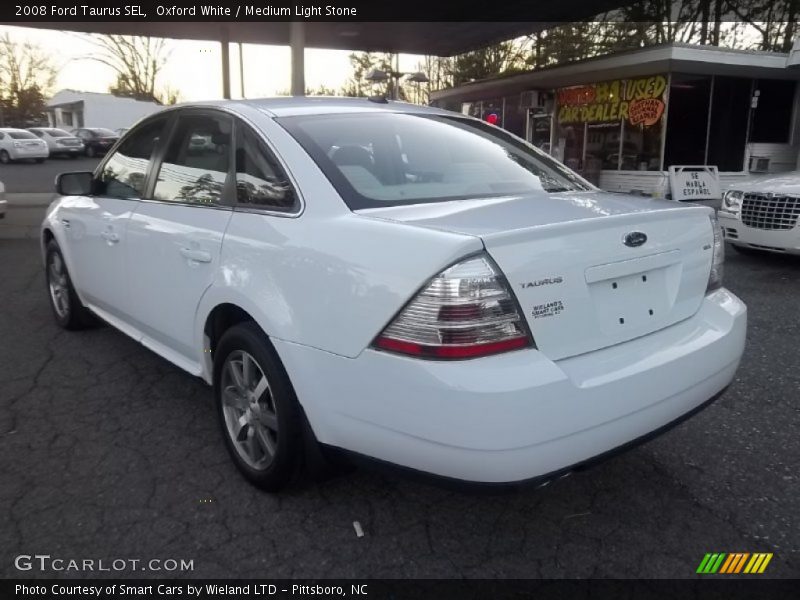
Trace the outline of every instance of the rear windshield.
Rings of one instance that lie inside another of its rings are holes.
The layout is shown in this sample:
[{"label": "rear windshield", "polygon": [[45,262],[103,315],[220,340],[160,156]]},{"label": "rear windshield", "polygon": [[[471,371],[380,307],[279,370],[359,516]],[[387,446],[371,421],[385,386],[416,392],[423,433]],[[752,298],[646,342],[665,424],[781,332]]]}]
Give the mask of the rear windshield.
[{"label": "rear windshield", "polygon": [[9,132],[9,136],[14,139],[37,139],[34,134],[26,131],[18,131],[16,132]]},{"label": "rear windshield", "polygon": [[65,131],[60,129],[51,128],[49,129],[43,129],[43,131],[52,137],[73,137]]},{"label": "rear windshield", "polygon": [[552,158],[501,129],[476,120],[457,116],[425,115],[386,112],[283,117],[277,120],[307,151],[329,179],[351,209],[513,195],[540,191],[557,192],[593,189],[584,180]]},{"label": "rear windshield", "polygon": [[117,137],[117,134],[112,131],[113,130],[102,128],[92,128],[88,130],[99,136],[110,137]]}]

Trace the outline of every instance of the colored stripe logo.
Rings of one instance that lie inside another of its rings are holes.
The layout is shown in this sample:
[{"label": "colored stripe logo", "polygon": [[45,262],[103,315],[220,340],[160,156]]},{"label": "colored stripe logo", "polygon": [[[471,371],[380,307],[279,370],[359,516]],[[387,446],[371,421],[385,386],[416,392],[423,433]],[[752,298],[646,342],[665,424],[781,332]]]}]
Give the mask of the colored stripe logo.
[{"label": "colored stripe logo", "polygon": [[696,573],[701,574],[759,574],[764,573],[767,566],[773,557],[773,553],[706,553],[697,569]]}]

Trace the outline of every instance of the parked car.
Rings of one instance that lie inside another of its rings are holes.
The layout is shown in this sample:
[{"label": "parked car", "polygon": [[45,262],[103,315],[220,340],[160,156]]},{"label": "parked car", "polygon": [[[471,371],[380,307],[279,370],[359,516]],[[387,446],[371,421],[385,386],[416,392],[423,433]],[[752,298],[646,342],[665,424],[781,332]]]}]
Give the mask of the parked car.
[{"label": "parked car", "polygon": [[49,150],[50,156],[67,156],[74,157],[84,153],[84,145],[81,139],[61,129],[54,128],[35,127],[27,130],[46,142]]},{"label": "parked car", "polygon": [[[222,434],[233,461],[248,480],[270,491],[282,488],[299,466],[329,452],[367,457],[445,478],[490,484],[546,481],[658,434],[705,407],[731,384],[745,345],[746,306],[722,285],[724,243],[711,208],[605,193],[525,141],[479,120],[434,108],[359,99],[293,98],[212,103],[168,108],[140,122],[92,173],[62,174],[42,228],[42,249],[53,314],[60,327],[79,330],[97,316],[212,386]],[[197,136],[210,140],[202,152],[188,152]]]},{"label": "parked car", "polygon": [[731,184],[724,194],[722,205],[718,214],[726,240],[738,251],[764,251],[780,253],[800,254],[800,170],[788,173],[750,176],[746,180]]},{"label": "parked car", "polygon": [[115,144],[119,137],[116,133],[109,129],[103,128],[78,128],[70,132],[76,137],[80,138],[84,145],[86,156],[93,157],[104,154]]},{"label": "parked car", "polygon": [[23,129],[9,128],[0,128],[0,163],[7,164],[14,161],[23,160],[32,160],[38,163],[43,162],[49,155],[49,151],[46,143],[30,132]]},{"label": "parked car", "polygon": [[7,207],[7,202],[5,194],[5,189],[4,184],[0,181],[0,219],[5,218]]}]

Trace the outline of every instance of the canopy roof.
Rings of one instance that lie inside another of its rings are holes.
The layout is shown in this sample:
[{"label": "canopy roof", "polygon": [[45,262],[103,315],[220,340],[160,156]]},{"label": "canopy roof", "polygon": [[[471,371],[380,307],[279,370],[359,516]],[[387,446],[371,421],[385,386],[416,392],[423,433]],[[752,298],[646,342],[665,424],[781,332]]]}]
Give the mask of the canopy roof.
[{"label": "canopy roof", "polygon": [[710,75],[772,79],[800,79],[800,70],[786,68],[787,54],[733,49],[675,43],[646,47],[548,67],[524,73],[472,82],[455,87],[434,91],[431,95],[433,100],[471,101],[495,96],[510,95],[532,89],[546,90],[622,78],[640,77],[661,73],[674,72]]}]

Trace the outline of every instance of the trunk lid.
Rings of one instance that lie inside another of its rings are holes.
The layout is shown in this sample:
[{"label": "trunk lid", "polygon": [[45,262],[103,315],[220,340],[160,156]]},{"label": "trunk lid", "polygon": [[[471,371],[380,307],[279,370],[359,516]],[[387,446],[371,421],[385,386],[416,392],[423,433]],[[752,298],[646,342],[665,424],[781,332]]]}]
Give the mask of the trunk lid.
[{"label": "trunk lid", "polygon": [[[481,237],[487,251],[504,273],[524,313],[538,348],[553,361],[584,353],[646,335],[694,315],[704,297],[712,261],[713,234],[708,216],[712,211],[705,207],[598,192],[581,192],[463,201],[361,210],[358,214]],[[627,246],[624,239],[631,234],[641,242],[643,233],[647,239],[639,245]]]}]

